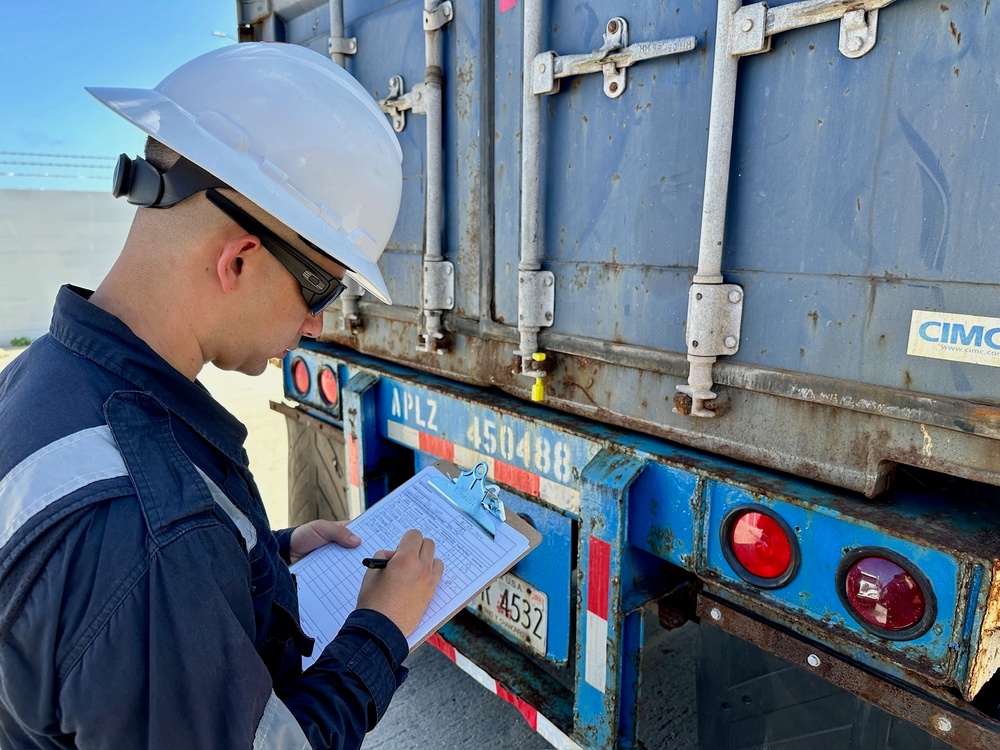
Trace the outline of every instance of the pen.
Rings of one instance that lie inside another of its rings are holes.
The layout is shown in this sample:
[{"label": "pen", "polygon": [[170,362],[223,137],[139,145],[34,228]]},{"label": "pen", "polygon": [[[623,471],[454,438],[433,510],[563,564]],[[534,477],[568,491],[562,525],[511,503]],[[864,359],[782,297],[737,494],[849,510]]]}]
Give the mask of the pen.
[{"label": "pen", "polygon": [[371,569],[384,569],[387,565],[389,559],[383,558],[364,558],[362,561],[362,565]]}]

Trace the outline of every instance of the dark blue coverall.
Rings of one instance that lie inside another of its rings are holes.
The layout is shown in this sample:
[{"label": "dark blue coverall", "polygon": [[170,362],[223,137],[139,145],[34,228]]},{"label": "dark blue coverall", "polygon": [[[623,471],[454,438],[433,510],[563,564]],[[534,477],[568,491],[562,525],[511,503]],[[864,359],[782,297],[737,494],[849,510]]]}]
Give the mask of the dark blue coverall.
[{"label": "dark blue coverall", "polygon": [[247,430],[205,391],[171,367],[119,320],[88,302],[89,291],[63,286],[57,298],[51,330],[0,373],[0,748],[183,748],[356,747],[381,716],[405,674],[406,639],[392,622],[374,610],[356,610],[316,663],[303,673],[299,656],[310,653],[313,642],[300,630],[295,586],[286,564],[291,530],[271,532],[243,447]]}]

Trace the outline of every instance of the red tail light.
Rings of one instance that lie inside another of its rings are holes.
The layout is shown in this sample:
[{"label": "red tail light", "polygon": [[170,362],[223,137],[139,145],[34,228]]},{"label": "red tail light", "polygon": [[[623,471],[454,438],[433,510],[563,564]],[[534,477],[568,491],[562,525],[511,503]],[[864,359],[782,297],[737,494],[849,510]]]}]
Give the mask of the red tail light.
[{"label": "red tail light", "polygon": [[299,395],[304,395],[310,390],[310,376],[308,368],[302,359],[297,358],[291,363],[291,370],[292,384]]},{"label": "red tail light", "polygon": [[934,618],[934,604],[929,582],[909,562],[886,550],[865,550],[856,552],[841,565],[841,596],[850,614],[870,631],[891,639],[908,639],[917,637],[927,630]]},{"label": "red tail light", "polygon": [[724,553],[728,561],[738,575],[749,582],[765,588],[775,588],[785,585],[794,576],[798,566],[799,554],[796,539],[787,524],[777,516],[759,507],[744,507],[732,511],[723,522],[721,539]]},{"label": "red tail light", "polygon": [[332,406],[336,405],[339,399],[339,385],[336,374],[330,367],[325,366],[321,368],[319,375],[319,388],[321,397],[328,405]]}]

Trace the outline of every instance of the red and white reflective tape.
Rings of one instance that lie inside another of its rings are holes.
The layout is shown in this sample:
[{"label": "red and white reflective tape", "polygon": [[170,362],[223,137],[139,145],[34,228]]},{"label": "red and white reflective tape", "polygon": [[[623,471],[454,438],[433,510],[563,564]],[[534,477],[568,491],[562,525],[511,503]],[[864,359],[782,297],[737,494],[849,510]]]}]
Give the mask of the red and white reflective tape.
[{"label": "red and white reflective tape", "polygon": [[487,689],[517,708],[532,729],[538,733],[555,748],[559,750],[582,750],[581,746],[576,743],[555,726],[551,721],[522,699],[513,694],[481,668],[459,652],[439,635],[435,634],[428,638],[427,642],[443,653],[459,667]]},{"label": "red and white reflective tape", "polygon": [[589,542],[589,551],[587,577],[587,603],[585,645],[585,681],[603,693],[606,689],[608,626],[611,545],[607,542],[591,535]]},{"label": "red and white reflective tape", "polygon": [[581,500],[579,490],[548,479],[509,463],[467,448],[393,420],[386,420],[389,439],[407,446],[452,462],[464,468],[470,468],[480,462],[486,463],[489,477],[495,481],[513,488],[529,496],[539,498],[556,507],[578,515],[581,508]]}]

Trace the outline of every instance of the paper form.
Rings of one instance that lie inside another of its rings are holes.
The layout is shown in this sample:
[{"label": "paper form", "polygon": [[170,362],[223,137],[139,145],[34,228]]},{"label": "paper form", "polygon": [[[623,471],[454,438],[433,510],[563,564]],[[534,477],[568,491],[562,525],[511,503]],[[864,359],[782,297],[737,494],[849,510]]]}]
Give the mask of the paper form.
[{"label": "paper form", "polygon": [[303,659],[303,669],[312,664],[339,631],[348,616],[356,607],[357,597],[366,569],[361,563],[362,558],[373,557],[378,550],[395,550],[405,530],[415,528],[436,543],[436,554],[444,563],[444,573],[426,613],[417,628],[407,639],[411,649],[475,596],[529,548],[529,542],[524,536],[506,524],[498,522],[496,538],[492,539],[472,520],[427,483],[428,478],[445,476],[434,467],[428,467],[347,525],[363,539],[359,548],[345,548],[329,543],[290,567],[296,578],[302,629],[317,642],[312,657]]}]

